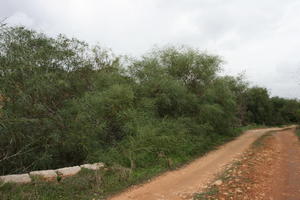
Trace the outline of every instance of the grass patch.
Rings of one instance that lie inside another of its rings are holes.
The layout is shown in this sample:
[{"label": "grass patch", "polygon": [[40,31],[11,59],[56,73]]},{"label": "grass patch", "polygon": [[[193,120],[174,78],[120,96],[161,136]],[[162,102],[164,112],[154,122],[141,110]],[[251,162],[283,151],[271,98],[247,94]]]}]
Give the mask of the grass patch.
[{"label": "grass patch", "polygon": [[262,147],[264,144],[265,139],[275,134],[277,131],[268,131],[268,132],[259,137],[258,139],[253,142],[252,147],[256,148],[258,147]]},{"label": "grass patch", "polygon": [[218,194],[219,191],[217,187],[213,186],[214,187],[211,187],[206,191],[202,193],[197,194],[194,196],[194,200],[207,200],[209,196],[213,196]]},{"label": "grass patch", "polygon": [[238,128],[239,131],[242,132],[253,129],[266,128],[271,127],[269,126],[263,125],[251,124],[250,125],[244,126]]},{"label": "grass patch", "polygon": [[298,137],[300,141],[300,128],[298,126],[296,129],[296,134]]},{"label": "grass patch", "polygon": [[131,172],[127,168],[117,167],[112,167],[108,169],[95,171],[84,169],[80,171],[80,173],[74,176],[63,179],[58,182],[47,182],[36,179],[32,183],[21,185],[8,183],[1,185],[0,190],[0,200],[17,200],[21,199],[36,200],[50,200],[59,199],[63,200],[76,199],[93,199],[102,200],[109,195],[121,190],[132,185],[143,181],[163,171],[163,168],[141,169]]}]

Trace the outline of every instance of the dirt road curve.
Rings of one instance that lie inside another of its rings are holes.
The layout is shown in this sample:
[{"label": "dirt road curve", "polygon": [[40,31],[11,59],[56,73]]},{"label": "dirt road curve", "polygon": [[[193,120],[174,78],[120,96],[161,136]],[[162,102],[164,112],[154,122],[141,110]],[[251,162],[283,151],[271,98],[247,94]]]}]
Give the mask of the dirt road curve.
[{"label": "dirt road curve", "polygon": [[[221,172],[224,166],[230,163],[241,154],[259,137],[265,133],[272,130],[283,130],[279,128],[270,128],[268,129],[260,129],[248,131],[233,141],[221,146],[218,150],[211,152],[205,156],[198,159],[186,166],[178,170],[169,172],[162,175],[143,185],[133,187],[122,193],[110,198],[110,200],[179,200],[192,199],[192,195],[196,192],[202,191],[203,187],[213,180],[215,174]],[[295,167],[291,165],[290,168]]]}]

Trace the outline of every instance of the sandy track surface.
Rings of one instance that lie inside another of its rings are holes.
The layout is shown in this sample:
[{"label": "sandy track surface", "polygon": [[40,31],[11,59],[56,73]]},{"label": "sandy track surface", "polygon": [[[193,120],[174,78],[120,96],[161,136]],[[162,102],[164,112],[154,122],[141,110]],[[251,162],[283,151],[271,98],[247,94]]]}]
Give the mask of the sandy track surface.
[{"label": "sandy track surface", "polygon": [[244,153],[236,164],[231,166],[217,178],[223,182],[219,185],[211,184],[205,192],[197,195],[198,199],[216,200],[214,199],[226,200],[300,200],[300,143],[299,139],[295,134],[295,128],[290,129],[276,132],[258,140],[255,145]]},{"label": "sandy track surface", "polygon": [[229,164],[247,150],[252,143],[258,138],[269,131],[275,131],[284,130],[281,128],[267,128],[265,129],[261,129],[251,130],[246,132],[236,139],[222,146],[216,150],[211,152],[204,156],[177,170],[165,173],[142,185],[135,186],[130,188],[126,191],[110,198],[110,200],[179,200],[192,199],[193,194],[197,192],[201,192],[207,184],[213,180],[216,174],[221,173],[225,166]]},{"label": "sandy track surface", "polygon": [[277,160],[272,164],[273,168],[275,168],[274,172],[271,177],[270,185],[271,191],[267,199],[280,200],[300,200],[300,143],[297,137],[294,133],[295,129],[289,129],[291,130],[282,131],[275,135],[276,141],[277,147],[278,145],[277,152]]}]

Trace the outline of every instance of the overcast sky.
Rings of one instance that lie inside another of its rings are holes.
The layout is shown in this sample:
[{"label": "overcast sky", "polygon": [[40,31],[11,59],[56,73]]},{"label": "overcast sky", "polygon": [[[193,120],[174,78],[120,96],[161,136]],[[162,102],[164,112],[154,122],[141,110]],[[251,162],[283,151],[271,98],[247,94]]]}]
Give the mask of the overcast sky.
[{"label": "overcast sky", "polygon": [[211,53],[220,55],[226,62],[224,66],[225,73],[234,75],[244,71],[248,79],[253,84],[266,87],[270,90],[272,95],[278,95],[283,97],[300,98],[300,0],[294,0],[25,0],[0,0],[0,19],[8,17],[7,22],[11,24],[24,25],[46,33],[53,36],[61,33],[84,40],[92,44],[98,44],[102,46],[111,48],[116,54],[128,54],[134,56],[138,56],[150,50],[154,45],[161,46],[170,44],[177,45],[188,45]]}]

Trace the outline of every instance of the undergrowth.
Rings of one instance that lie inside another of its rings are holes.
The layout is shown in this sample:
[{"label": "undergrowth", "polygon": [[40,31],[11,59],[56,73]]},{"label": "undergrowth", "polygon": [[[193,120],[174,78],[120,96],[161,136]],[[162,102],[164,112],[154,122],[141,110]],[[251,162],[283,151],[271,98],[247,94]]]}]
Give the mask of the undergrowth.
[{"label": "undergrowth", "polygon": [[296,134],[298,137],[300,141],[300,130],[299,125],[296,129]]}]

